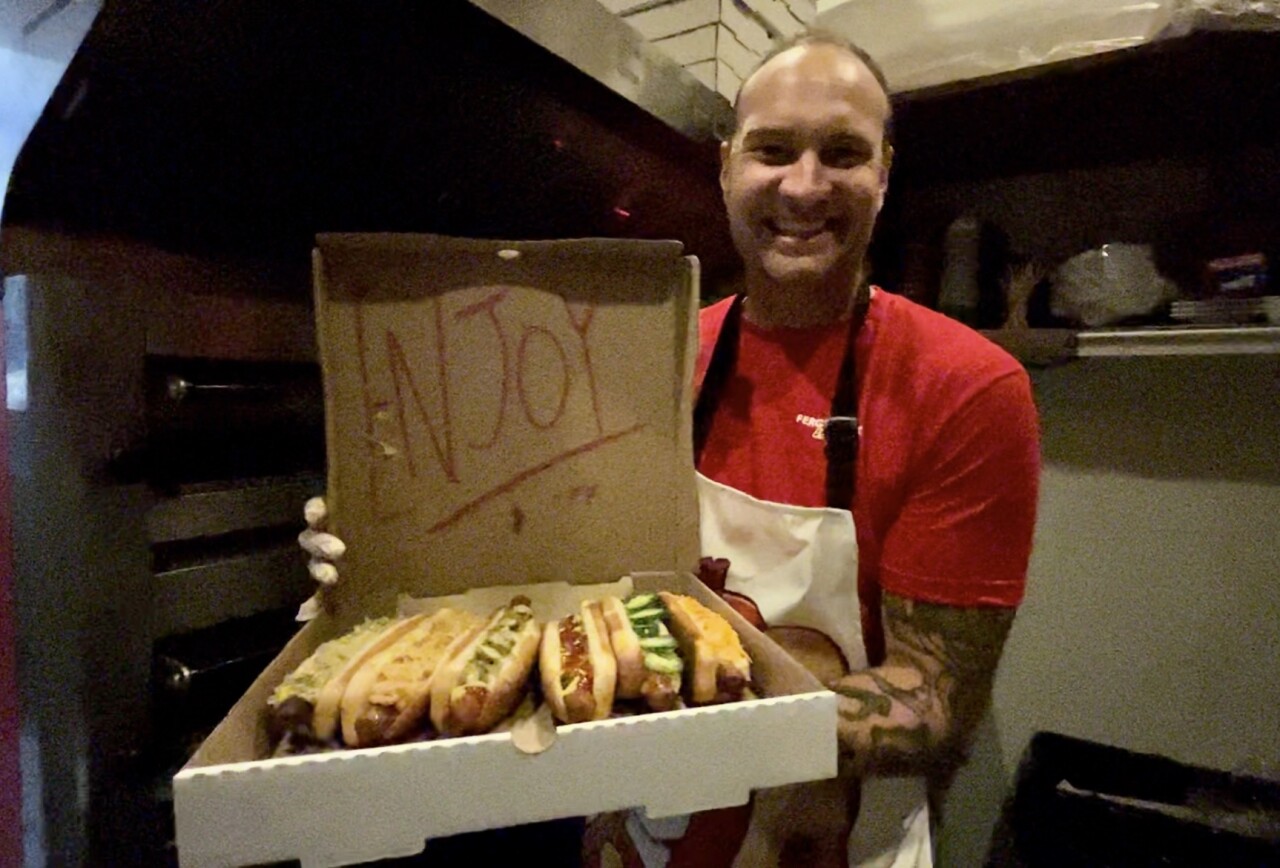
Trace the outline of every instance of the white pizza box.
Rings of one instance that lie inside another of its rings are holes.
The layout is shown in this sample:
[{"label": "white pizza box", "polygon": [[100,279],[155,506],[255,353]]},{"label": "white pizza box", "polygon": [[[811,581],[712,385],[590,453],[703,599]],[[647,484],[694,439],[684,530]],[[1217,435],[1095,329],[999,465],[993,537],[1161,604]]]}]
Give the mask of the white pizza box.
[{"label": "white pizza box", "polygon": [[[655,818],[745,803],[753,789],[834,777],[837,763],[835,698],[806,670],[697,581],[697,511],[691,443],[691,380],[696,347],[697,264],[674,242],[599,240],[506,243],[411,235],[320,235],[314,262],[317,328],[324,379],[332,529],[349,544],[340,582],[324,592],[324,614],[305,627],[255,682],[174,780],[176,839],[182,866],[240,866],[294,860],[308,868],[418,854],[428,838],[639,806]],[[450,603],[485,612],[522,589],[542,621],[564,615],[584,596],[626,592],[631,586],[693,594],[732,621],[752,657],[758,699],[559,727],[553,743],[539,754],[521,751],[512,732],[267,760],[266,699],[283,678],[319,645],[365,617]]]}]

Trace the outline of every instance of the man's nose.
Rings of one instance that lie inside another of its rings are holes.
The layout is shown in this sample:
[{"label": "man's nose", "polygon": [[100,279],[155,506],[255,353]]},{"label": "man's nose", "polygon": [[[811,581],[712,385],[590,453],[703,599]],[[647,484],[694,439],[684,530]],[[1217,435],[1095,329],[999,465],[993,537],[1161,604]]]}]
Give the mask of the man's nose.
[{"label": "man's nose", "polygon": [[805,151],[793,162],[787,166],[780,183],[779,189],[782,194],[789,197],[803,200],[824,194],[829,186],[824,167],[817,154],[812,151]]}]

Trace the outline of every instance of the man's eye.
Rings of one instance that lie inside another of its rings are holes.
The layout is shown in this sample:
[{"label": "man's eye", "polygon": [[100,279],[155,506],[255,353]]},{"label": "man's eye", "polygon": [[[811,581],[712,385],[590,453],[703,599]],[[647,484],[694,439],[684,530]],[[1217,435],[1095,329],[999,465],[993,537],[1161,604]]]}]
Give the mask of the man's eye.
[{"label": "man's eye", "polygon": [[823,164],[835,168],[850,168],[864,164],[870,159],[871,155],[866,149],[849,146],[838,146],[829,148],[823,150],[821,156]]},{"label": "man's eye", "polygon": [[793,161],[794,157],[791,149],[781,145],[764,144],[753,147],[753,154],[759,160],[769,165],[785,165]]}]

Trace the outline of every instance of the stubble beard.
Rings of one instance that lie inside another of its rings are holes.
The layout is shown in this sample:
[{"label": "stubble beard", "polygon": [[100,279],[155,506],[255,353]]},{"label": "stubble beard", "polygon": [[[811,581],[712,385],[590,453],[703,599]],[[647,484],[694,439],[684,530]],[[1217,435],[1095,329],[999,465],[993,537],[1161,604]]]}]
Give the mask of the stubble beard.
[{"label": "stubble beard", "polygon": [[819,325],[837,321],[848,314],[858,285],[865,279],[865,251],[858,253],[850,251],[824,267],[816,262],[787,261],[776,255],[767,255],[756,261],[746,274],[747,317],[758,324],[800,327]]}]

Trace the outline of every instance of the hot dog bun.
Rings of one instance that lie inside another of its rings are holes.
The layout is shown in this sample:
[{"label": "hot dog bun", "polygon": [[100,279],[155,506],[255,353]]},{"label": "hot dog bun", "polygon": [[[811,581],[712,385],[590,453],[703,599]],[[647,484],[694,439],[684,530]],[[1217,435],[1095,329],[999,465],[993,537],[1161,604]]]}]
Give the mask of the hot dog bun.
[{"label": "hot dog bun", "polygon": [[611,646],[616,662],[617,679],[616,694],[618,698],[631,699],[639,697],[646,674],[638,636],[631,623],[622,600],[615,596],[606,596],[600,602],[602,613],[608,629]]},{"label": "hot dog bun", "polygon": [[447,650],[455,640],[483,622],[480,616],[460,610],[444,608],[424,618],[387,647],[369,658],[351,677],[341,701],[341,722],[343,741],[348,747],[361,747],[392,742],[408,735],[424,720],[429,710],[431,677],[442,661]]},{"label": "hot dog bun", "polygon": [[655,594],[638,594],[624,602],[616,597],[606,597],[600,602],[617,665],[618,676],[617,697],[624,699],[642,698],[651,711],[666,711],[676,707],[680,689],[683,665],[666,623],[669,617],[664,604]]},{"label": "hot dog bun", "polygon": [[316,738],[321,741],[329,741],[337,735],[341,700],[353,675],[370,658],[386,648],[424,619],[424,614],[404,619],[394,620],[383,630],[351,656],[344,666],[335,673],[319,691],[313,716],[313,727]]},{"label": "hot dog bun", "polygon": [[508,605],[499,608],[482,624],[455,640],[446,653],[446,659],[432,678],[430,706],[430,716],[434,726],[444,736],[457,736],[486,732],[508,715],[521,699],[538,653],[541,629],[533,614],[528,597],[516,596]]},{"label": "hot dog bun", "polygon": [[692,597],[662,591],[659,595],[670,615],[670,630],[679,643],[681,654],[685,661],[687,674],[686,693],[691,704],[707,704],[740,700],[750,681],[750,660],[737,634],[725,619]]},{"label": "hot dog bun", "polygon": [[612,710],[617,678],[617,668],[600,602],[583,602],[578,613],[547,624],[543,631],[539,666],[544,698],[557,719],[566,724],[607,718]]}]

